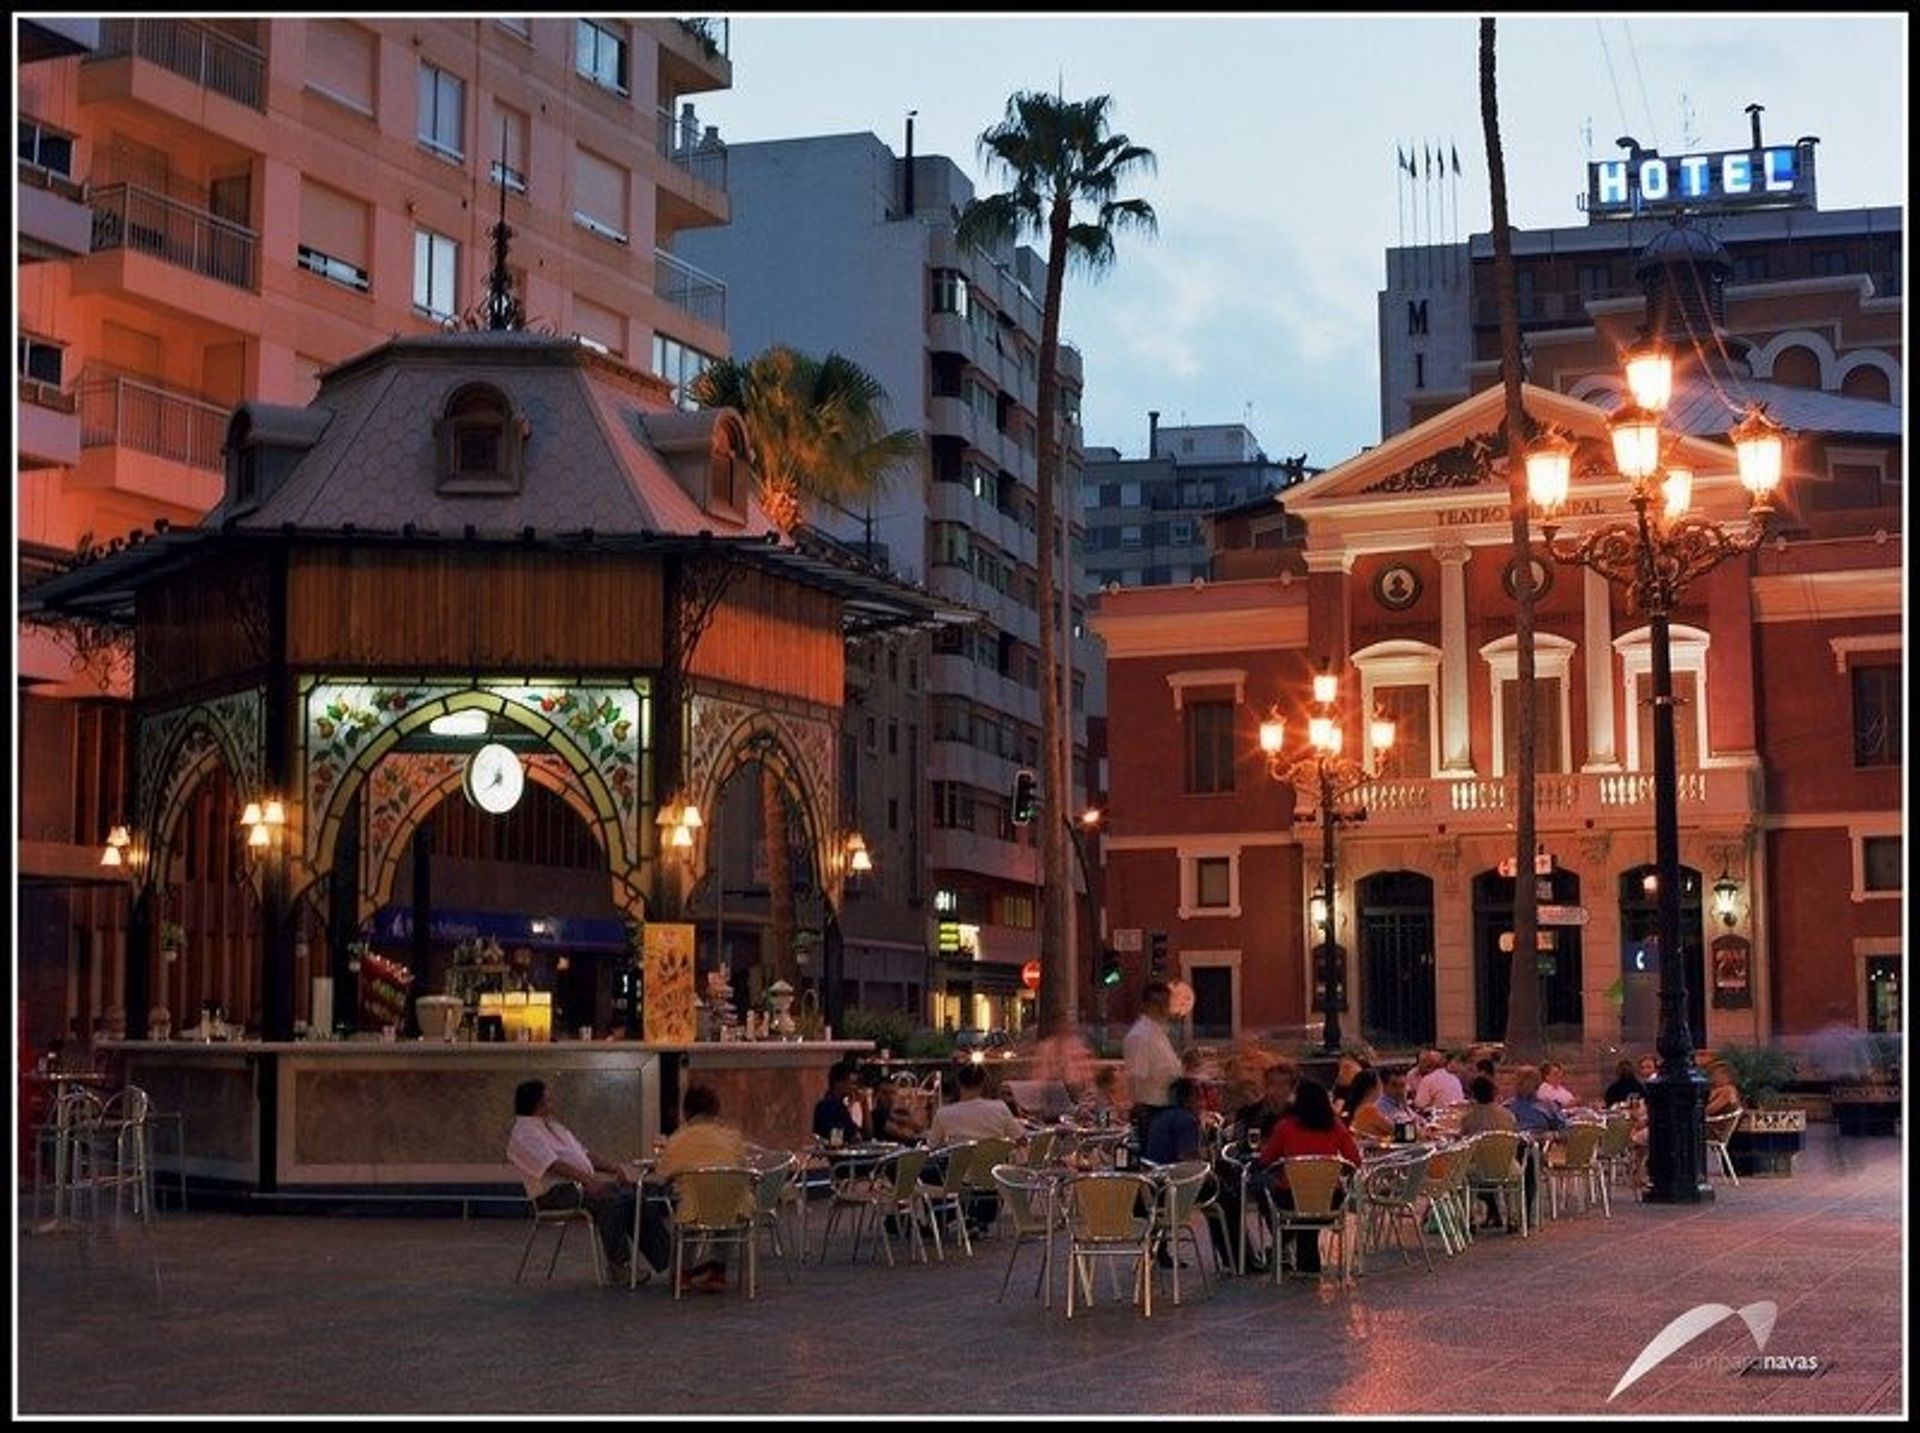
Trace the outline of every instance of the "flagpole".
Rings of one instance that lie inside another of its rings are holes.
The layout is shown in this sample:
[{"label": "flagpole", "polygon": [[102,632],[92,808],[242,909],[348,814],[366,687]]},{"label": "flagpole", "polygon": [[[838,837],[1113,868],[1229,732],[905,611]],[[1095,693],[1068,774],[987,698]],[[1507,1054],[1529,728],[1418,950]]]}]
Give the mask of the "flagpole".
[{"label": "flagpole", "polygon": [[1396,145],[1396,200],[1398,220],[1398,248],[1405,250],[1405,195],[1403,183],[1404,175],[1404,165],[1403,158]]},{"label": "flagpole", "polygon": [[1430,145],[1424,154],[1424,185],[1428,216],[1427,277],[1427,284],[1430,289],[1432,285],[1432,262],[1433,236],[1432,213],[1433,191],[1433,171]]}]

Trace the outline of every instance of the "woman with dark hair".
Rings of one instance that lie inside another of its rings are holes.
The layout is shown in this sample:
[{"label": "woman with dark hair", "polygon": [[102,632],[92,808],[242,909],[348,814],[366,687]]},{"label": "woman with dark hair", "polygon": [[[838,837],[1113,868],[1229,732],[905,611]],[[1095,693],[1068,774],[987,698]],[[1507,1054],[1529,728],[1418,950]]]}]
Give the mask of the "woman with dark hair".
[{"label": "woman with dark hair", "polygon": [[1371,1063],[1365,1055],[1349,1051],[1340,1055],[1333,1086],[1330,1092],[1332,1104],[1337,1114],[1349,1120],[1357,1103],[1352,1094],[1354,1081],[1364,1072],[1371,1070]]},{"label": "woman with dark hair", "polygon": [[1606,1088],[1603,1094],[1603,1103],[1608,1106],[1622,1104],[1631,1099],[1644,1098],[1644,1087],[1636,1075],[1634,1061],[1623,1058],[1617,1062],[1614,1079]]},{"label": "woman with dark hair", "polygon": [[[1259,1165],[1270,1168],[1272,1195],[1277,1206],[1292,1209],[1292,1195],[1287,1186],[1283,1159],[1305,1156],[1338,1156],[1358,1168],[1362,1158],[1351,1131],[1337,1118],[1325,1087],[1308,1078],[1297,1083],[1290,1112],[1278,1121],[1259,1152]],[[1294,1252],[1294,1269],[1303,1274],[1320,1272],[1317,1231],[1291,1231],[1285,1237]]]}]

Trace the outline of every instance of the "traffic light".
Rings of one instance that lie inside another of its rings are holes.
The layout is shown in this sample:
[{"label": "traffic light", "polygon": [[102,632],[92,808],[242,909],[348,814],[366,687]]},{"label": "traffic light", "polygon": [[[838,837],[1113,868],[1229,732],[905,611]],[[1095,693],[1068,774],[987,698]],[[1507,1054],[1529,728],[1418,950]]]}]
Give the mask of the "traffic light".
[{"label": "traffic light", "polygon": [[1038,805],[1037,776],[1031,769],[1021,769],[1015,774],[1011,805],[1011,821],[1017,825],[1030,824],[1034,819]]},{"label": "traffic light", "polygon": [[1103,948],[1100,970],[1100,984],[1105,987],[1113,987],[1118,985],[1122,978],[1122,968],[1118,953],[1111,947]]},{"label": "traffic light", "polygon": [[1168,937],[1164,931],[1152,931],[1149,936],[1150,946],[1150,975],[1157,977],[1165,975],[1168,968]]}]

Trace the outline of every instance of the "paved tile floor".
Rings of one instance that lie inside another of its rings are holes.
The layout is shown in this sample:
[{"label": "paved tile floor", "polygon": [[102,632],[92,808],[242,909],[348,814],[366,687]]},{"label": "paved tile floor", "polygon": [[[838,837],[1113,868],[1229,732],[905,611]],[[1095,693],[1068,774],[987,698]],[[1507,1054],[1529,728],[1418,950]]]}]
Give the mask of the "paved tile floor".
[{"label": "paved tile floor", "polygon": [[[522,1221],[167,1213],[146,1232],[130,1222],[92,1234],[19,1235],[16,1412],[23,1414],[960,1414],[1166,1413],[1268,1415],[1347,1413],[1732,1415],[1905,1414],[1901,1246],[1905,1186],[1901,1144],[1886,1140],[1833,1141],[1818,1128],[1792,1179],[1748,1180],[1704,1208],[1617,1205],[1613,1218],[1566,1218],[1531,1239],[1492,1235],[1431,1273],[1379,1254],[1353,1291],[1230,1280],[1176,1308],[1158,1298],[1152,1320],[1111,1301],[1072,1322],[1027,1297],[1038,1250],[1026,1249],[1005,1304],[995,1302],[1009,1243],[1001,1236],[945,1267],[849,1265],[844,1250],[788,1282],[769,1260],[754,1304],[734,1290],[673,1300],[662,1278],[636,1291],[595,1288],[577,1231],[552,1282],[511,1283],[525,1229]],[[1608,1394],[1642,1348],[1670,1320],[1703,1302],[1740,1306],[1764,1299],[1779,1307],[1767,1354],[1818,1359],[1817,1378],[1739,1374],[1754,1347],[1739,1319],[1727,1319],[1609,1403]]]}]

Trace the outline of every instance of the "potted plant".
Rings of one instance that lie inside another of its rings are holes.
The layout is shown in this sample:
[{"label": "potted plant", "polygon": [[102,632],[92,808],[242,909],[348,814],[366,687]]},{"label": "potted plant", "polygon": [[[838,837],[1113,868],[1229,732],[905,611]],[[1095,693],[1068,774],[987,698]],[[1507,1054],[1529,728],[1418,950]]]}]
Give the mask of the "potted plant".
[{"label": "potted plant", "polygon": [[1794,1158],[1803,1146],[1806,1127],[1806,1110],[1788,1103],[1784,1091],[1796,1072],[1793,1056],[1781,1047],[1729,1045],[1719,1052],[1719,1059],[1731,1069],[1745,1110],[1728,1145],[1737,1172],[1742,1175],[1792,1175]]},{"label": "potted plant", "polygon": [[167,921],[162,923],[160,934],[160,945],[164,960],[169,963],[173,963],[184,948],[185,935],[183,926],[179,922]]}]

